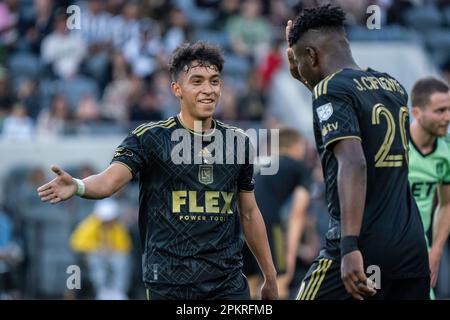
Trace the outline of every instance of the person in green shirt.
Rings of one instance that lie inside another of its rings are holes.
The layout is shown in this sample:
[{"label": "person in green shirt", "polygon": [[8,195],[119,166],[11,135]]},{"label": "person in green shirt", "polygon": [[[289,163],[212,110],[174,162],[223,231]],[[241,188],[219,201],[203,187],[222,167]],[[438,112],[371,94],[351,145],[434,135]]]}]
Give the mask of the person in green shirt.
[{"label": "person in green shirt", "polygon": [[450,88],[446,83],[433,77],[427,77],[417,81],[413,88],[411,93],[412,113],[415,119],[410,126],[411,139],[409,145],[409,180],[412,192],[419,208],[426,235],[432,226],[432,219],[433,201],[437,190],[438,204],[434,215],[432,232],[431,247],[429,245],[429,260],[431,275],[431,288],[435,287],[438,275],[440,262],[447,238],[450,232],[450,136],[447,131],[450,121]]}]

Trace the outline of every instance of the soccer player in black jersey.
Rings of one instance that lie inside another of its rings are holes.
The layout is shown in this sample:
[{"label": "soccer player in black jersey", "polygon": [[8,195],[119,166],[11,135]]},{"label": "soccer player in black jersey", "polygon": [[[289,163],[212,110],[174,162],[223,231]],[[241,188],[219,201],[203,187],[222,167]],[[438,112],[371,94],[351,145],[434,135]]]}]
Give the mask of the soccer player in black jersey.
[{"label": "soccer player in black jersey", "polygon": [[[254,197],[253,167],[249,139],[240,129],[226,125],[211,118],[221,92],[221,73],[224,61],[218,47],[199,42],[191,45],[187,44],[176,49],[170,58],[169,69],[172,79],[171,90],[180,101],[181,113],[161,122],[143,124],[130,133],[117,149],[109,167],[101,173],[82,180],[75,179],[56,166],[51,169],[57,174],[56,178],[38,189],[41,200],[56,203],[78,194],[84,198],[99,199],[112,195],[135,177],[139,179],[140,191],[139,226],[141,234],[143,277],[149,299],[249,299],[249,293],[247,281],[242,273],[242,258],[243,234],[264,273],[265,282],[260,295],[264,299],[277,299],[276,271],[273,264],[263,220]],[[231,142],[225,139],[228,134],[232,137]],[[219,159],[221,155],[227,159]]]},{"label": "soccer player in black jersey", "polygon": [[[303,11],[294,22],[288,21],[286,31],[289,46],[287,52],[292,76],[307,86],[313,93],[313,119],[316,143],[321,159],[326,185],[326,196],[330,217],[329,230],[326,235],[326,244],[302,282],[297,299],[303,300],[318,299],[429,299],[429,272],[427,252],[418,209],[408,185],[408,158],[409,120],[406,91],[396,80],[387,74],[378,72],[372,69],[361,70],[354,61],[344,29],[345,14],[340,8],[327,5]],[[369,280],[364,271],[371,273]],[[375,291],[373,285],[381,288]]]}]

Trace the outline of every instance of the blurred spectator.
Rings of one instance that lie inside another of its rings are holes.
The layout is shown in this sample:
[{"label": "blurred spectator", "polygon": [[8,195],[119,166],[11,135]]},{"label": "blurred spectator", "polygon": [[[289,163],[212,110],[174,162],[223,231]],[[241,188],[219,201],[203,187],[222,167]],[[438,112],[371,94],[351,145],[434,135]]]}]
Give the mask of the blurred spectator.
[{"label": "blurred spectator", "polygon": [[142,77],[148,77],[158,66],[157,56],[163,53],[163,47],[160,36],[160,30],[158,24],[148,19],[141,23],[140,30],[140,36],[132,39],[125,44],[124,49],[124,55],[128,63],[131,65],[133,74]]},{"label": "blurred spectator", "polygon": [[367,0],[335,0],[335,4],[341,7],[346,13],[346,23],[350,25],[360,25],[365,24],[366,10],[368,6]]},{"label": "blurred spectator", "polygon": [[17,289],[13,282],[13,274],[14,270],[23,260],[23,251],[19,244],[13,239],[13,225],[11,219],[4,212],[0,211],[0,300],[13,299],[20,298],[16,291]]},{"label": "blurred spectator", "polygon": [[261,15],[261,4],[259,0],[244,0],[241,8],[241,12],[238,16],[232,17],[227,25],[227,31],[231,40],[231,45],[234,52],[240,55],[248,57],[252,59],[257,58],[267,50],[271,36],[271,30],[267,21]]},{"label": "blurred spectator", "polygon": [[266,99],[264,95],[264,91],[262,87],[262,80],[257,70],[250,71],[247,81],[246,90],[241,97],[238,102],[240,119],[255,121],[262,121],[265,113],[266,103]]},{"label": "blurred spectator", "polygon": [[46,35],[50,34],[53,28],[54,20],[54,0],[33,0],[33,10],[31,15],[21,15],[19,22],[19,31],[22,37],[22,46],[28,50],[36,54],[40,54],[41,43]]},{"label": "blurred spectator", "polygon": [[15,0],[8,0],[0,2],[0,45],[11,46],[16,42],[18,35],[16,27],[18,20],[18,13],[19,1]]},{"label": "blurred spectator", "polygon": [[235,121],[239,119],[237,98],[238,99],[236,91],[233,87],[229,85],[223,84],[222,87],[222,91],[219,103],[220,103],[217,110],[217,117],[224,121]]},{"label": "blurred spectator", "polygon": [[51,107],[43,110],[39,115],[37,122],[37,131],[38,135],[47,136],[55,136],[63,134],[67,128],[66,128],[70,115],[70,111],[67,100],[63,95],[55,95],[52,100]]},{"label": "blurred spectator", "polygon": [[35,121],[41,110],[40,100],[39,97],[36,82],[30,79],[26,79],[21,82],[18,90],[17,97],[20,102],[25,106],[28,115]]},{"label": "blurred spectator", "polygon": [[6,117],[3,124],[3,130],[2,135],[4,139],[9,140],[28,140],[32,138],[34,133],[34,124],[31,118],[27,115],[26,110],[24,106],[20,104],[16,104],[13,108],[11,114]]},{"label": "blurred spectator", "polygon": [[139,37],[139,5],[137,1],[128,1],[124,6],[120,14],[114,16],[111,20],[111,27],[112,43],[115,49],[119,51],[123,51],[123,47],[130,39],[134,39]]},{"label": "blurred spectator", "polygon": [[171,81],[169,73],[166,69],[160,69],[154,72],[151,79],[151,86],[154,90],[155,96],[156,94],[157,104],[159,108],[163,114],[163,118],[167,118],[179,112],[179,106],[178,101],[172,92],[170,87]]},{"label": "blurred spectator", "polygon": [[233,17],[239,14],[240,8],[240,0],[230,0],[226,1],[220,1],[219,7],[216,18],[210,28],[220,31],[224,30],[229,20]]},{"label": "blurred spectator", "polygon": [[157,121],[163,119],[163,115],[158,106],[156,96],[152,88],[148,88],[143,95],[139,101],[136,105],[132,106],[130,113],[130,120],[135,121]]},{"label": "blurred spectator", "polygon": [[88,122],[101,119],[100,118],[100,112],[99,107],[95,98],[90,95],[84,95],[80,100],[78,104],[77,108],[75,112],[75,118],[79,123]]},{"label": "blurred spectator", "polygon": [[102,104],[102,114],[105,118],[123,122],[129,120],[128,111],[128,102],[132,84],[130,67],[121,53],[114,53],[112,61],[112,81],[107,86],[104,91],[101,104]]},{"label": "blurred spectator", "polygon": [[55,17],[54,27],[54,31],[43,40],[41,52],[42,56],[42,60],[46,63],[51,65],[53,71],[56,76],[63,79],[72,77],[77,74],[81,63],[86,54],[86,45],[82,38],[77,33],[69,31],[66,26],[67,15],[61,10]]},{"label": "blurred spectator", "polygon": [[142,16],[151,18],[156,20],[165,21],[166,21],[171,8],[173,7],[173,0],[144,0],[140,2],[142,2],[141,7]]},{"label": "blurred spectator", "polygon": [[168,53],[172,52],[175,48],[190,39],[189,28],[187,23],[187,19],[185,13],[181,10],[177,8],[173,8],[170,12],[167,27],[165,31],[163,36],[164,40],[165,51]]},{"label": "blurred spectator", "polygon": [[117,300],[127,299],[127,294],[130,278],[130,264],[131,240],[128,232],[125,226],[118,220],[120,213],[120,209],[118,204],[115,200],[109,199],[97,201],[93,213],[81,222],[74,231],[71,237],[70,242],[74,251],[85,254],[87,262],[88,271],[95,290],[96,299],[102,300],[106,299]]},{"label": "blurred spectator", "polygon": [[84,62],[83,69],[86,74],[96,79],[102,91],[107,83],[107,73],[109,62],[109,56],[112,45],[112,37],[114,29],[113,18],[105,9],[106,2],[99,0],[86,0],[86,7],[82,7],[81,22],[81,35],[88,47],[88,54]]},{"label": "blurred spectator", "polygon": [[12,100],[11,91],[9,85],[8,77],[6,71],[7,70],[0,65],[0,132],[1,134],[4,120],[10,112],[12,104]]},{"label": "blurred spectator", "polygon": [[263,57],[261,61],[258,69],[261,79],[261,88],[263,92],[267,92],[270,87],[273,75],[282,67],[284,56],[281,52],[281,47],[285,40],[275,40],[273,44],[267,54]]}]

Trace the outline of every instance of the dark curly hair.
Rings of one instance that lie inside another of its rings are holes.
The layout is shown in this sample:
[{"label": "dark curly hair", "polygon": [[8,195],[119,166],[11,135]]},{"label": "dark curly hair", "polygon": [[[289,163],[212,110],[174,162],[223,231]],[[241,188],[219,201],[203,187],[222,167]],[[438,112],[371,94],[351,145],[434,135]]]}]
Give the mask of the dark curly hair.
[{"label": "dark curly hair", "polygon": [[199,65],[208,66],[206,67],[215,66],[220,73],[223,70],[224,60],[220,47],[200,41],[193,44],[186,43],[176,48],[172,54],[169,61],[169,72],[173,81],[176,81],[179,75],[182,70],[188,71],[192,64],[193,61],[198,61]]},{"label": "dark curly hair", "polygon": [[327,5],[309,9],[306,9],[299,14],[294,21],[293,26],[289,34],[289,45],[290,47],[294,46],[304,33],[311,29],[321,29],[325,28],[334,29],[339,29],[343,28],[345,19],[345,12],[339,7],[333,7],[329,4]]}]

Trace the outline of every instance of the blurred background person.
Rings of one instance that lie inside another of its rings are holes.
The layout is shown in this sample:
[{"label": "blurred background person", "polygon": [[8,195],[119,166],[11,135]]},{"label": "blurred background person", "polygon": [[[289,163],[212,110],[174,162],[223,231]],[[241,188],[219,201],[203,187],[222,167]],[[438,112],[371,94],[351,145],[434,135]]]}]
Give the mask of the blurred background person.
[{"label": "blurred background person", "polygon": [[131,240],[128,231],[124,225],[119,221],[120,209],[115,200],[109,199],[105,199],[97,202],[94,208],[94,212],[80,223],[74,231],[71,237],[70,243],[74,251],[85,255],[89,274],[95,291],[95,298],[101,300],[120,300],[127,299],[127,292],[129,288],[130,276],[130,264]]}]

